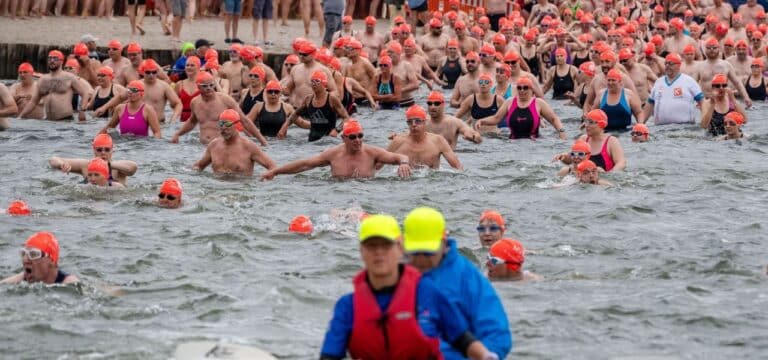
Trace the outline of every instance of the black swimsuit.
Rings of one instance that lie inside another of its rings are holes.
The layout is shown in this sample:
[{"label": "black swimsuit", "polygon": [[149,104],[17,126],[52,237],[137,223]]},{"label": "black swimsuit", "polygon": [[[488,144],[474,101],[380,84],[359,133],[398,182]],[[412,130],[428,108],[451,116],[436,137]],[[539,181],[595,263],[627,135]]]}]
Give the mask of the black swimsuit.
[{"label": "black swimsuit", "polygon": [[579,57],[575,54],[574,53],[573,58],[572,65],[577,68],[579,68],[581,64],[585,63],[590,61],[589,54],[588,54],[584,57]]},{"label": "black swimsuit", "polygon": [[262,90],[255,96],[250,96],[250,91],[246,91],[245,97],[241,106],[241,109],[246,115],[249,114],[253,107],[257,102],[263,102],[264,90]]},{"label": "black swimsuit", "polygon": [[751,87],[750,82],[748,78],[744,85],[748,94],[751,100],[760,101],[764,101],[767,96],[765,83],[762,77],[760,84],[756,87]]},{"label": "black swimsuit", "polygon": [[276,137],[281,128],[286,120],[286,115],[282,102],[279,110],[275,112],[270,112],[266,110],[266,103],[262,108],[257,118],[257,125],[264,136]]},{"label": "black swimsuit", "polygon": [[471,114],[472,118],[476,120],[495,115],[498,111],[498,107],[495,96],[494,97],[492,104],[488,107],[483,108],[478,104],[476,95],[472,95],[474,96],[472,105],[471,110]]},{"label": "black swimsuit", "polygon": [[341,100],[342,104],[349,115],[351,115],[357,112],[357,107],[353,95],[347,90],[346,85],[346,77],[345,77],[342,84],[343,91],[342,94],[343,95]]},{"label": "black swimsuit", "polygon": [[555,69],[553,84],[553,92],[552,99],[566,99],[565,93],[574,91],[574,82],[571,73],[570,68],[565,76],[559,76],[557,73],[557,69]]},{"label": "black swimsuit", "polygon": [[442,67],[442,73],[446,81],[446,85],[442,88],[447,89],[453,89],[457,80],[461,75],[462,72],[460,63],[458,58],[455,60],[446,60]]},{"label": "black swimsuit", "polygon": [[59,284],[63,283],[63,281],[70,275],[60,270],[58,270],[56,279],[55,279],[54,283]]},{"label": "black swimsuit", "polygon": [[[377,79],[377,87],[378,95],[387,95],[394,94],[395,92],[394,75],[391,75],[390,79],[387,83],[382,83],[381,75],[379,75]],[[400,102],[397,101],[393,102],[380,101],[379,105],[381,109],[396,109],[400,107]]]},{"label": "black swimsuit", "polygon": [[337,115],[330,104],[330,94],[328,94],[324,105],[320,107],[316,107],[313,105],[314,95],[313,97],[303,114],[306,119],[310,122],[310,130],[308,140],[310,141],[315,141],[329,134],[336,126]]},{"label": "black swimsuit", "polygon": [[[114,85],[110,86],[110,90],[109,94],[105,97],[99,97],[97,92],[95,95],[93,103],[93,108],[94,110],[99,108],[108,103],[114,96],[113,89]],[[104,112],[104,113],[99,117],[104,118],[110,117],[109,116],[108,112]]]},{"label": "black swimsuit", "polygon": [[538,78],[540,77],[539,63],[539,59],[537,55],[535,55],[531,58],[522,57],[522,58],[527,64],[530,70],[530,72]]}]

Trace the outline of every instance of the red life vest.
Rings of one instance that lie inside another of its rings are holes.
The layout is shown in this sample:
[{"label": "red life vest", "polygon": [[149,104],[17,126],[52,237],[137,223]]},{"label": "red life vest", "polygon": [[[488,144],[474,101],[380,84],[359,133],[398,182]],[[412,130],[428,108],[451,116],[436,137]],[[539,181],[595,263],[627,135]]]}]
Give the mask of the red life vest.
[{"label": "red life vest", "polygon": [[373,360],[384,359],[444,359],[439,349],[439,339],[425,336],[418,323],[416,311],[416,291],[421,275],[415,268],[405,265],[389,306],[383,314],[366,279],[366,271],[364,270],[357,274],[354,279],[353,310],[353,326],[348,346],[349,353],[353,359]]}]

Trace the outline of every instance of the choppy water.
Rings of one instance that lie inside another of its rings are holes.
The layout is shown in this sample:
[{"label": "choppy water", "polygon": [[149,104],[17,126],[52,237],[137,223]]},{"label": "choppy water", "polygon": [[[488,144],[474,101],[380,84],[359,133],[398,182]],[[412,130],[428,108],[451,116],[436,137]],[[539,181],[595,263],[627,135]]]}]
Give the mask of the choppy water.
[{"label": "choppy water", "polygon": [[[360,266],[355,238],[356,222],[336,216],[340,208],[397,214],[399,218],[419,204],[441,208],[463,252],[473,260],[483,255],[474,230],[479,213],[488,207],[500,210],[510,222],[510,232],[531,250],[525,267],[547,277],[544,282],[524,284],[495,284],[507,310],[515,341],[513,358],[546,359],[600,359],[642,356],[689,359],[768,358],[768,297],[765,274],[768,160],[766,104],[750,111],[750,122],[744,130],[756,137],[744,144],[711,141],[699,127],[653,128],[653,142],[635,145],[621,135],[629,166],[625,173],[606,176],[619,186],[610,189],[577,185],[555,190],[553,154],[569,149],[571,141],[556,141],[550,127],[538,142],[486,139],[480,146],[461,141],[457,151],[466,171],[419,172],[411,180],[398,180],[392,167],[383,168],[379,177],[366,181],[334,181],[326,168],[269,181],[219,179],[208,170],[200,175],[190,167],[204,152],[194,132],[175,145],[166,143],[172,132],[164,128],[164,141],[117,138],[115,159],[134,159],[141,166],[125,191],[106,194],[77,183],[82,179],[48,169],[48,156],[89,157],[91,139],[103,123],[79,124],[13,120],[13,129],[0,133],[0,202],[4,206],[14,198],[27,200],[35,216],[23,218],[0,217],[0,272],[4,277],[21,269],[17,250],[34,231],[54,230],[62,247],[62,269],[78,274],[86,282],[82,289],[20,285],[0,287],[0,358],[168,359],[179,342],[194,340],[224,340],[261,347],[285,359],[316,359],[334,301],[351,288],[351,278]],[[267,153],[280,164],[317,153],[339,141],[331,138],[307,145],[305,130],[292,130],[287,141],[271,141]],[[366,130],[366,142],[385,147],[387,133],[407,128],[400,113],[384,111],[358,116]],[[180,211],[155,208],[156,189],[167,175],[179,178],[184,183],[186,204]],[[289,220],[300,213],[314,219],[317,229],[310,238],[286,233]],[[115,299],[96,289],[103,284],[119,285],[126,293]],[[577,117],[578,109],[556,105],[556,112],[566,119]],[[565,121],[570,135],[576,135],[576,122]]]}]

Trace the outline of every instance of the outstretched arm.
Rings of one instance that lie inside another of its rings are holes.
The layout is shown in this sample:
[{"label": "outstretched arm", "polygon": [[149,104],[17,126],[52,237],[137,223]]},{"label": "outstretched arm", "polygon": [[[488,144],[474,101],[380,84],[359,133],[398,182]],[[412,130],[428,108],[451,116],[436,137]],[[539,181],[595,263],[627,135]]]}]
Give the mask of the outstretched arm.
[{"label": "outstretched arm", "polygon": [[317,167],[326,166],[330,165],[330,162],[327,157],[327,150],[317,156],[305,159],[299,159],[267,172],[262,175],[262,180],[270,180],[280,174],[294,174],[310,170]]}]

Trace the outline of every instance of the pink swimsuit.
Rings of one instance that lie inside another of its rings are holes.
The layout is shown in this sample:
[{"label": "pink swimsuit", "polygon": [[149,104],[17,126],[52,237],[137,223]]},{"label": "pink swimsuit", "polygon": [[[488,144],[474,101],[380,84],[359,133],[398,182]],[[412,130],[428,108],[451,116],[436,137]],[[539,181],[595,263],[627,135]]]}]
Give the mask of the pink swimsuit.
[{"label": "pink swimsuit", "polygon": [[149,126],[143,114],[143,109],[146,104],[142,104],[138,111],[132,114],[128,110],[128,105],[126,105],[123,112],[120,117],[119,126],[121,135],[130,134],[137,136],[144,137],[148,136],[149,132]]}]

